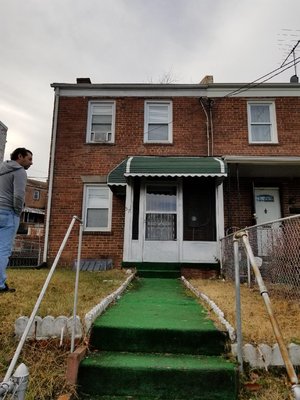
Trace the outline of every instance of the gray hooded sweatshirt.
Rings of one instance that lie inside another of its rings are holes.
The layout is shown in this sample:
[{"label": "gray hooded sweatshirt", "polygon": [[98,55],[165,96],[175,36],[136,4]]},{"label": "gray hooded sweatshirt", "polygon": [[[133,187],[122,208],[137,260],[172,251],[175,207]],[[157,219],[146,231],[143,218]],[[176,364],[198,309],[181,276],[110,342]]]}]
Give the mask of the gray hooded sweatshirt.
[{"label": "gray hooded sweatshirt", "polygon": [[23,208],[25,196],[25,191],[27,180],[27,175],[25,170],[20,164],[15,161],[10,160],[4,162],[0,164],[0,209],[6,209],[14,211],[17,215],[21,214]]}]

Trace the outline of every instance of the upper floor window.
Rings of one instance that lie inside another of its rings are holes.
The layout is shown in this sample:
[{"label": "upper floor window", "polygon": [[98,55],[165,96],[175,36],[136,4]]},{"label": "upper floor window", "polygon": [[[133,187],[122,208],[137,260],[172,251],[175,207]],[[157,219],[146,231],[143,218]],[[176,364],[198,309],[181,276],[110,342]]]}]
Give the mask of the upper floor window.
[{"label": "upper floor window", "polygon": [[145,112],[144,135],[144,142],[151,143],[172,143],[172,103],[164,101],[147,101],[145,104]]},{"label": "upper floor window", "polygon": [[94,185],[85,185],[84,190],[84,205],[83,209],[84,231],[111,231],[112,200],[112,194],[110,189],[105,185],[96,184]]},{"label": "upper floor window", "polygon": [[249,143],[278,143],[277,134],[276,119],[275,110],[275,106],[274,102],[264,101],[266,102],[248,102],[248,121]]},{"label": "upper floor window", "polygon": [[34,190],[33,195],[33,199],[35,200],[39,200],[40,198],[40,191],[38,190]]},{"label": "upper floor window", "polygon": [[89,103],[88,117],[87,136],[87,142],[100,143],[113,143],[115,134],[115,102],[93,101]]}]

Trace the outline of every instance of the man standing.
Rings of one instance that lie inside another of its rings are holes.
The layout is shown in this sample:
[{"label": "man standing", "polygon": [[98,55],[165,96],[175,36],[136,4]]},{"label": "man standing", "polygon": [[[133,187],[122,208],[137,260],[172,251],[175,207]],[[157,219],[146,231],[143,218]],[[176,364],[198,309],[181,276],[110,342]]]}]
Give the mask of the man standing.
[{"label": "man standing", "polygon": [[11,255],[14,241],[19,225],[21,212],[23,208],[25,196],[25,191],[27,180],[26,170],[32,165],[32,152],[24,148],[17,148],[11,155],[11,160],[0,163],[0,293],[14,292],[16,289],[9,288],[6,282],[6,270],[9,256]]}]

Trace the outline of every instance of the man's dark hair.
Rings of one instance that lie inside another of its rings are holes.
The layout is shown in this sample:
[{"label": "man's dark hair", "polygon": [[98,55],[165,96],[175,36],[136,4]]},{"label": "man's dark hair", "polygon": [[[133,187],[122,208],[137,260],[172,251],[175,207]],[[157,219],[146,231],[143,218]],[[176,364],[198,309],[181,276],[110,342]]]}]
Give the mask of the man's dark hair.
[{"label": "man's dark hair", "polygon": [[25,148],[18,148],[16,149],[12,152],[10,156],[11,160],[17,160],[20,153],[23,156],[21,157],[26,157],[28,154],[29,152],[32,156],[34,154],[29,150]]}]

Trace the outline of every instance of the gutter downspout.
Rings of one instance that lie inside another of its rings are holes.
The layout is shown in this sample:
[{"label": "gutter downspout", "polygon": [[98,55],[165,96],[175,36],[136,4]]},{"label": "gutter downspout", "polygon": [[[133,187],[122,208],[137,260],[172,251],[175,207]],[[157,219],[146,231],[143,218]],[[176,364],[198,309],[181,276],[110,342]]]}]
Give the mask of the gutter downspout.
[{"label": "gutter downspout", "polygon": [[55,88],[54,107],[54,111],[52,129],[52,134],[51,147],[50,158],[49,181],[48,192],[47,211],[46,215],[45,234],[44,244],[43,259],[43,263],[47,263],[48,244],[50,224],[51,205],[52,201],[53,181],[54,167],[55,151],[56,145],[57,123],[58,116],[59,94],[59,88]]},{"label": "gutter downspout", "polygon": [[209,114],[210,126],[211,144],[211,155],[214,156],[214,130],[213,125],[212,108],[213,100],[209,99]]},{"label": "gutter downspout", "polygon": [[207,156],[210,156],[210,143],[209,126],[209,117],[205,107],[202,101],[202,98],[199,99],[199,100],[206,117],[206,128],[207,144]]}]

